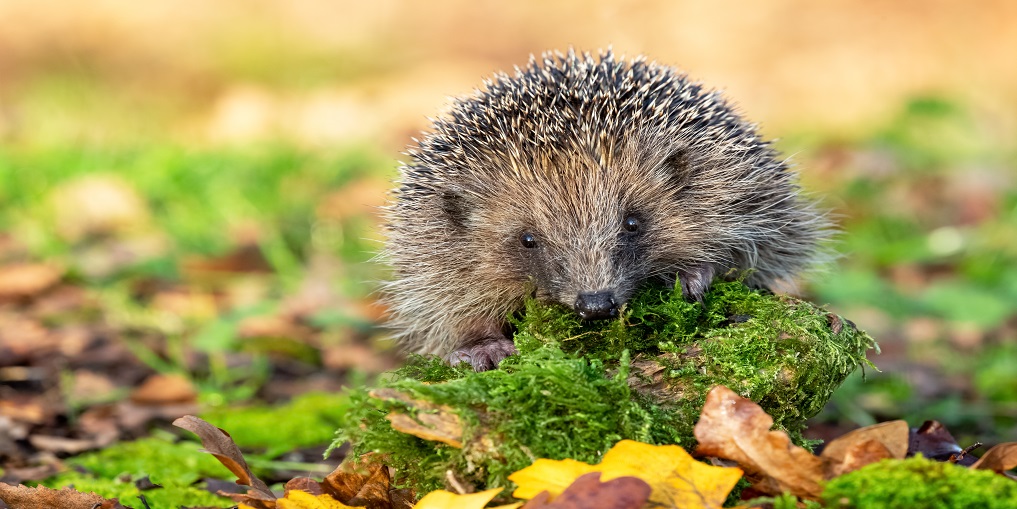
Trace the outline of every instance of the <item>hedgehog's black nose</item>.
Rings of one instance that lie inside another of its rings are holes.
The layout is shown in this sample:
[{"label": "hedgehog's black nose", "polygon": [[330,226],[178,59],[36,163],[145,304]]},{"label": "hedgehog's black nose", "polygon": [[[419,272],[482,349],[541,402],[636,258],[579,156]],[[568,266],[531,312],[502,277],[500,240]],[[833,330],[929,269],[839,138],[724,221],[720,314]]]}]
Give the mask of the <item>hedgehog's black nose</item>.
[{"label": "hedgehog's black nose", "polygon": [[577,313],[581,318],[586,320],[603,319],[615,317],[618,313],[618,309],[612,292],[607,292],[585,293],[579,294],[575,303],[574,308]]}]

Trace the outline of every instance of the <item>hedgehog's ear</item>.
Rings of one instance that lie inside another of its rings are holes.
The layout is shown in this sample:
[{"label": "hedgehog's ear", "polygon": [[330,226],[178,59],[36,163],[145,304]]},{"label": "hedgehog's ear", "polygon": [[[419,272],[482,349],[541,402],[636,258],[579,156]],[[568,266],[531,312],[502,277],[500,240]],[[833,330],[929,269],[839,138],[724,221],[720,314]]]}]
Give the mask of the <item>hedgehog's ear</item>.
[{"label": "hedgehog's ear", "polygon": [[470,210],[469,204],[461,193],[451,189],[445,189],[440,196],[440,205],[441,209],[450,221],[457,229],[461,229],[465,228],[468,218]]},{"label": "hedgehog's ear", "polygon": [[685,148],[680,148],[673,151],[662,161],[661,166],[662,171],[668,182],[669,187],[677,191],[687,187],[693,168],[693,163],[689,151]]}]

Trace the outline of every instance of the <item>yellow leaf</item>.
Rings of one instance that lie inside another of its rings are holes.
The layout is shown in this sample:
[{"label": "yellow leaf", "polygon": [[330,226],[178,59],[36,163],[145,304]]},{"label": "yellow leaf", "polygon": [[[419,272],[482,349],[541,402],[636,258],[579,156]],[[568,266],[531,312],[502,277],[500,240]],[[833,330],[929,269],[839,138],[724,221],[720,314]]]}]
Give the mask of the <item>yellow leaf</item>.
[{"label": "yellow leaf", "polygon": [[500,488],[495,488],[485,491],[471,494],[461,495],[442,490],[434,491],[423,497],[414,507],[414,509],[481,509],[504,489]]},{"label": "yellow leaf", "polygon": [[324,494],[316,496],[308,492],[297,490],[292,490],[287,493],[285,498],[276,500],[276,505],[278,509],[358,509],[344,504],[327,494]]},{"label": "yellow leaf", "polygon": [[658,446],[627,440],[623,440],[610,449],[596,466],[572,460],[559,461],[539,459],[532,465],[511,475],[508,479],[519,485],[513,494],[517,498],[529,499],[546,489],[553,496],[559,495],[577,478],[586,473],[597,471],[602,473],[602,483],[619,477],[630,476],[640,478],[651,486],[650,502],[667,507],[697,508],[712,509],[721,507],[728,494],[743,474],[740,469],[710,466],[695,460],[681,447],[672,445]]},{"label": "yellow leaf", "polygon": [[514,497],[528,500],[546,490],[553,496],[559,495],[578,478],[585,474],[596,471],[602,471],[596,466],[571,459],[557,460],[537,459],[531,466],[518,471],[509,476],[509,480],[516,483],[518,487],[513,493]]}]

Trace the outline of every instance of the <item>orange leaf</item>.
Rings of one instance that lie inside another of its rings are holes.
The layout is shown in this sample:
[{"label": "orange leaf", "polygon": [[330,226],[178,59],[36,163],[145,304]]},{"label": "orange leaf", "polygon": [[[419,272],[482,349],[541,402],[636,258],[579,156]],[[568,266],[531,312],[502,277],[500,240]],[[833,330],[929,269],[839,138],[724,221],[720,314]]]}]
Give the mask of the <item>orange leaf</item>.
[{"label": "orange leaf", "polygon": [[1000,443],[988,450],[971,468],[992,470],[998,473],[1005,473],[1009,470],[1017,468],[1017,442]]},{"label": "orange leaf", "polygon": [[786,433],[770,430],[774,420],[752,401],[741,397],[726,387],[716,385],[708,394],[701,417],[694,430],[695,437],[699,442],[697,454],[720,457],[735,461],[750,473],[763,476],[763,480],[753,486],[767,494],[779,494],[786,491],[800,497],[818,500],[824,479],[824,462],[803,448],[793,445]]}]

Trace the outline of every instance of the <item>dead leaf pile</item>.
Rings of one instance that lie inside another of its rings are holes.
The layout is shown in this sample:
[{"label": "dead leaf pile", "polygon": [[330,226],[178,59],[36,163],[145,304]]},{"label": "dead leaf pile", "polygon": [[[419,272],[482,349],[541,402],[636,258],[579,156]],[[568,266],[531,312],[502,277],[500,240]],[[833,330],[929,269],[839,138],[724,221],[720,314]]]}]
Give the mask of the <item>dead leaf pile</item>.
[{"label": "dead leaf pile", "polygon": [[755,491],[767,495],[777,495],[787,492],[804,499],[818,500],[826,481],[883,459],[901,459],[919,453],[931,458],[994,471],[1003,474],[1017,466],[1017,443],[1000,444],[987,451],[980,461],[974,462],[939,423],[928,422],[917,430],[910,430],[904,421],[885,422],[850,432],[830,442],[818,456],[793,444],[785,433],[771,430],[774,421],[755,403],[738,395],[726,387],[718,386],[710,390],[700,419],[695,428],[695,435],[699,443],[696,454],[733,461],[743,468]]},{"label": "dead leaf pile", "polygon": [[[593,465],[573,460],[555,460],[539,459],[532,465],[513,474],[509,479],[518,485],[512,496],[528,501],[498,507],[504,509],[517,508],[540,509],[638,509],[649,504],[654,506],[711,509],[720,508],[742,474],[740,469],[707,465],[694,459],[682,448],[674,445],[656,446],[624,439],[606,452],[600,463]],[[498,488],[477,493],[458,494],[441,490],[427,494],[414,506],[415,495],[411,491],[392,488],[390,469],[382,464],[383,459],[370,455],[346,462],[320,482],[307,478],[296,478],[288,482],[283,496],[279,497],[250,471],[240,451],[226,432],[196,417],[186,416],[173,423],[197,434],[205,448],[238,477],[237,483],[249,487],[244,494],[218,493],[230,497],[244,509],[344,508],[354,506],[378,509],[482,509],[504,490]]]},{"label": "dead leaf pile", "polygon": [[[12,242],[0,233],[0,481],[16,484],[45,478],[58,471],[61,458],[147,435],[151,427],[198,411],[198,390],[193,378],[173,373],[202,373],[208,371],[208,355],[182,341],[233,307],[264,302],[271,289],[263,274],[266,264],[256,245],[239,247],[236,253],[208,261],[201,271],[182,261],[189,280],[177,282],[143,278],[131,280],[127,297],[95,290],[67,275],[81,273],[81,267],[32,262],[23,249],[6,245]],[[285,400],[310,390],[338,391],[344,382],[343,373],[350,368],[379,373],[394,366],[394,356],[380,354],[369,342],[369,331],[351,326],[318,327],[307,319],[323,309],[343,309],[377,318],[377,311],[367,311],[368,303],[343,302],[333,289],[324,293],[318,288],[332,280],[312,271],[307,287],[284,299],[277,315],[244,317],[223,337],[246,344],[245,351],[229,353],[229,364],[241,367],[250,365],[259,357],[270,356],[272,364],[286,368],[272,370],[262,395],[268,401]],[[104,234],[103,241],[116,242],[121,238],[103,233],[112,220],[96,219],[97,226],[84,228],[82,235]],[[280,352],[280,343],[290,349]]]}]

